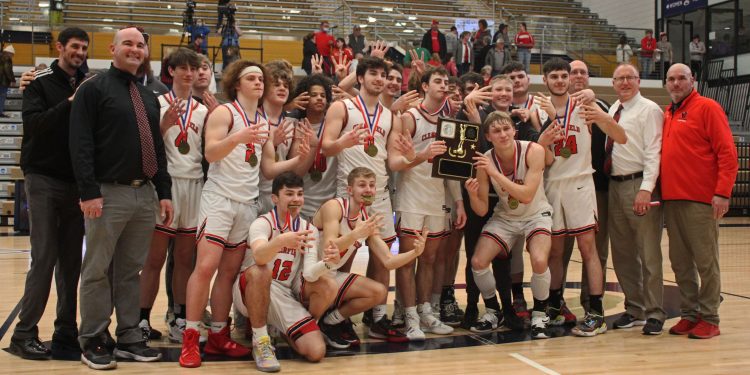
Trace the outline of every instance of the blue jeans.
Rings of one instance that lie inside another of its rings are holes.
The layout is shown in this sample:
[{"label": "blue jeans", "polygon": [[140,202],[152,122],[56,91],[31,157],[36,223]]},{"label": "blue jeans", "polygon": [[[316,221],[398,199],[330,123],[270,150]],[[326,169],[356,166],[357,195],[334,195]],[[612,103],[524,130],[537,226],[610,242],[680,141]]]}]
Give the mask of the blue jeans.
[{"label": "blue jeans", "polygon": [[517,53],[518,58],[520,63],[524,66],[526,73],[529,73],[530,66],[531,54],[530,49],[526,48],[518,48]]},{"label": "blue jeans", "polygon": [[653,58],[651,57],[640,57],[639,60],[640,60],[641,70],[641,78],[648,77],[652,74],[651,73],[653,65]]}]

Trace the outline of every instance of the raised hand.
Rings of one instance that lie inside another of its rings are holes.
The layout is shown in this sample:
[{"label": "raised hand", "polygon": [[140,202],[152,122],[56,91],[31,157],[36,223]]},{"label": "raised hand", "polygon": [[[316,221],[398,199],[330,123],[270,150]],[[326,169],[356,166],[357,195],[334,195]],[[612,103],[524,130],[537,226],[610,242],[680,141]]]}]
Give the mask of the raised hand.
[{"label": "raised hand", "polygon": [[523,108],[516,108],[511,111],[511,116],[515,116],[520,117],[521,121],[525,122],[529,121],[531,113],[529,109]]},{"label": "raised hand", "polygon": [[446,153],[448,149],[444,141],[432,141],[428,147],[421,151],[418,155],[421,159],[426,160],[432,160],[436,156]]},{"label": "raised hand", "polygon": [[470,195],[475,195],[478,193],[479,187],[479,183],[477,179],[475,178],[470,178],[466,180],[464,184],[467,191]]},{"label": "raised hand", "polygon": [[294,109],[302,110],[306,109],[309,103],[310,98],[309,93],[306,91],[301,93],[297,96],[289,103],[285,106],[284,110],[290,111]]},{"label": "raised hand", "polygon": [[289,248],[293,248],[304,252],[308,248],[312,247],[312,244],[308,243],[313,239],[311,235],[314,232],[311,230],[301,230],[297,231],[292,231],[281,234],[278,238],[280,246]]},{"label": "raised hand", "polygon": [[316,54],[311,57],[311,59],[312,71],[311,69],[312,74],[319,74],[323,73],[323,67],[322,69],[323,62],[323,58],[320,54]]},{"label": "raised hand", "polygon": [[426,69],[426,65],[417,51],[412,48],[409,52],[411,59],[411,69],[413,70],[412,74],[416,73],[416,74],[420,76],[424,73]]},{"label": "raised hand", "polygon": [[481,117],[478,110],[477,105],[471,100],[465,102],[466,106],[465,104],[463,111],[469,121],[476,123],[481,123]]},{"label": "raised hand", "polygon": [[352,147],[358,145],[363,145],[365,142],[365,137],[368,132],[364,124],[359,124],[354,126],[352,130],[344,134],[341,139],[341,143],[344,148]]},{"label": "raised hand", "polygon": [[332,92],[334,101],[342,100],[344,99],[353,98],[350,94],[343,90],[338,86],[333,84],[332,88]]},{"label": "raised hand", "polygon": [[547,96],[540,92],[534,95],[534,100],[538,103],[539,107],[547,113],[550,119],[555,119],[557,115],[557,111],[551,101],[550,97]]},{"label": "raised hand", "polygon": [[554,143],[563,139],[564,137],[564,130],[558,121],[554,121],[551,125],[546,128],[540,135],[538,141],[539,144],[544,147],[547,147]]},{"label": "raised hand", "polygon": [[416,158],[416,154],[411,137],[402,134],[398,134],[395,140],[394,147],[403,155],[409,160],[412,160]]},{"label": "raised hand", "polygon": [[202,96],[203,98],[204,104],[208,109],[209,113],[213,111],[215,108],[219,106],[219,102],[218,101],[213,94],[208,91],[205,91]]},{"label": "raised hand", "polygon": [[379,234],[379,232],[383,225],[382,222],[383,217],[381,214],[377,214],[370,217],[366,220],[358,219],[354,231],[357,239],[365,238],[369,238],[371,236]]},{"label": "raised hand", "polygon": [[348,75],[351,62],[346,55],[342,53],[339,58],[332,59],[333,61],[334,70],[335,74],[339,81],[344,79]]},{"label": "raised hand", "polygon": [[328,245],[323,251],[323,261],[330,266],[334,266],[340,262],[340,250],[333,241],[329,241]]},{"label": "raised hand", "polygon": [[412,90],[400,96],[397,100],[393,102],[390,109],[393,113],[404,112],[410,108],[416,107],[419,102],[420,98],[419,94],[416,90]]},{"label": "raised hand", "polygon": [[480,87],[476,83],[474,88],[464,99],[465,103],[470,101],[482,106],[486,105],[490,103],[492,99],[491,86]]},{"label": "raised hand", "polygon": [[414,251],[417,255],[417,256],[421,255],[424,250],[424,248],[426,244],[428,235],[429,235],[429,231],[427,227],[423,227],[421,232],[418,237],[414,240]]},{"label": "raised hand", "polygon": [[291,118],[286,118],[273,130],[274,144],[275,147],[282,143],[286,143],[288,141],[293,138],[294,134],[295,124],[295,120]]},{"label": "raised hand", "polygon": [[478,152],[477,151],[472,159],[474,160],[474,166],[479,170],[484,170],[489,177],[496,173],[500,174],[494,163],[490,159],[490,158],[483,154]]},{"label": "raised hand", "polygon": [[387,43],[387,42],[379,40],[371,44],[371,47],[370,56],[379,58],[384,59],[387,52],[390,48]]},{"label": "raised hand", "polygon": [[232,140],[236,143],[241,144],[250,144],[261,143],[265,142],[268,138],[269,134],[266,123],[258,123],[244,128],[237,132],[233,134],[234,139]]}]

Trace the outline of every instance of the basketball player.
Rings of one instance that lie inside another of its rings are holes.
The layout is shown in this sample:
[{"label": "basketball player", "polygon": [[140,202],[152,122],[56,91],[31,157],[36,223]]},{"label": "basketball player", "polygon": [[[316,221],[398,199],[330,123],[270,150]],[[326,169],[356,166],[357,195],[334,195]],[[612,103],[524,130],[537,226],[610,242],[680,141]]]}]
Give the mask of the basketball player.
[{"label": "basketball player", "polygon": [[174,267],[172,279],[173,307],[175,319],[169,322],[169,340],[175,342],[181,342],[185,324],[185,297],[187,282],[193,267],[196,229],[200,199],[203,184],[202,157],[202,136],[204,122],[208,112],[207,108],[193,99],[191,89],[195,79],[200,62],[196,53],[186,48],[180,48],[167,57],[168,71],[173,78],[172,91],[158,97],[161,108],[161,131],[167,156],[168,168],[172,177],[172,193],[175,216],[170,225],[166,227],[158,216],[149,254],[141,274],[141,294],[140,299],[142,328],[150,328],[149,320],[150,312],[159,289],[159,277],[167,255],[167,247],[170,239],[174,239]]},{"label": "basketball player", "polygon": [[[562,260],[565,236],[571,236],[576,238],[587,272],[590,296],[590,309],[583,320],[573,329],[573,333],[580,336],[592,336],[606,332],[607,327],[603,318],[602,300],[603,296],[602,279],[602,270],[594,240],[594,234],[597,224],[597,213],[595,189],[592,176],[593,172],[591,154],[591,130],[585,119],[587,111],[593,111],[594,103],[579,105],[568,93],[571,67],[569,63],[560,59],[552,59],[543,65],[543,80],[552,96],[548,97],[540,95],[534,98],[544,110],[538,111],[540,118],[543,122],[554,117],[554,122],[563,128],[563,138],[547,149],[547,159],[552,162],[545,175],[545,190],[549,201],[553,208],[552,245],[549,262],[552,275],[550,290],[549,314],[553,325],[564,324],[564,317],[560,314],[562,293]],[[615,123],[599,124],[602,131],[618,143],[624,143],[627,139],[623,128]]]},{"label": "basketball player", "polygon": [[[472,208],[479,215],[485,215],[489,208],[488,192],[491,184],[499,197],[492,216],[484,227],[471,261],[475,281],[485,301],[485,315],[470,329],[475,332],[486,332],[497,328],[501,320],[500,308],[495,293],[495,280],[490,269],[490,263],[495,257],[508,258],[514,243],[525,240],[531,259],[532,270],[531,287],[534,297],[534,307],[531,316],[532,338],[549,338],[545,327],[549,321],[546,311],[549,292],[550,273],[547,263],[551,241],[552,212],[543,190],[542,182],[545,165],[545,152],[543,147],[532,142],[515,140],[515,124],[507,112],[496,111],[487,116],[483,132],[494,147],[483,154],[479,153],[474,158],[478,176],[465,182]],[[552,131],[561,131],[556,125]]]},{"label": "basketball player", "polygon": [[[376,175],[377,188],[370,213],[383,215],[383,226],[380,231],[380,236],[389,246],[395,239],[396,235],[392,219],[393,214],[388,188],[387,160],[389,164],[395,159],[400,157],[400,153],[393,145],[396,139],[401,133],[401,124],[399,119],[394,117],[391,111],[380,104],[378,97],[383,92],[388,71],[387,64],[380,58],[366,57],[358,64],[356,73],[361,89],[357,97],[333,103],[326,114],[325,128],[322,137],[322,152],[324,156],[336,156],[338,160],[337,185],[337,196],[346,197],[347,177],[353,168],[360,166],[370,168]],[[389,284],[389,273],[378,259],[373,257],[368,264],[368,277],[386,286]],[[385,317],[386,311],[385,298],[373,310],[373,318],[372,322],[376,323]]]},{"label": "basketball player", "polygon": [[[400,172],[397,187],[396,205],[399,232],[400,250],[412,248],[414,239],[418,237],[420,228],[426,227],[430,233],[424,253],[420,256],[415,276],[413,263],[396,270],[397,284],[406,315],[406,335],[412,341],[420,341],[425,339],[424,331],[439,334],[450,334],[454,329],[433,316],[431,301],[432,285],[436,254],[442,238],[446,234],[444,205],[434,203],[445,201],[445,191],[443,179],[431,177],[432,169],[431,159],[446,152],[447,148],[444,141],[436,141],[438,116],[445,115],[449,110],[447,98],[448,73],[444,68],[428,69],[421,78],[422,86],[425,96],[418,108],[409,109],[402,118],[404,134],[413,148],[413,152],[408,159],[401,157],[392,163],[392,170]],[[457,219],[456,228],[462,228],[466,218],[462,199],[456,201]],[[449,188],[453,190],[452,196],[460,197],[460,184],[456,181],[449,181]]]},{"label": "basketball player", "polygon": [[[273,136],[268,125],[257,112],[259,102],[264,92],[264,71],[260,65],[245,59],[232,64],[224,73],[223,90],[232,102],[217,107],[207,121],[205,136],[205,157],[211,164],[201,198],[198,238],[198,254],[195,268],[188,282],[187,295],[187,316],[180,362],[182,367],[199,367],[201,362],[198,340],[198,324],[209,296],[209,286],[214,274],[218,271],[211,293],[212,322],[207,344],[204,349],[208,353],[223,354],[235,357],[242,357],[248,355],[248,350],[230,339],[227,321],[232,300],[231,289],[243,259],[247,236],[247,229],[258,214],[258,186],[260,173],[269,176],[274,176],[293,167],[309,150],[305,142],[301,143],[299,157],[276,163],[274,157]],[[256,355],[256,365],[262,368],[263,364],[276,359],[265,356],[273,351],[266,350],[270,344],[265,325],[267,305],[255,302],[250,312],[253,325],[253,349]],[[254,285],[270,285],[269,277],[253,280]]]},{"label": "basketball player", "polygon": [[[313,298],[319,300],[326,309],[333,301],[336,291],[334,281],[325,275],[340,261],[339,250],[332,243],[324,249],[322,259],[318,260],[318,230],[299,215],[304,202],[303,179],[292,172],[285,172],[276,177],[272,184],[272,199],[274,206],[271,211],[254,220],[249,231],[250,249],[246,250],[241,271],[233,288],[234,301],[240,312],[246,316],[254,308],[253,304],[262,301],[268,308],[268,321],[284,335],[294,350],[310,362],[318,362],[325,356],[326,346],[316,320],[320,318],[306,309],[299,300],[303,288],[307,289],[316,284]],[[273,350],[270,344],[262,347],[269,353],[254,352],[257,361],[263,358],[258,367],[261,371],[274,372],[281,370],[277,360],[265,360],[274,357]],[[254,284],[260,273],[271,279],[269,286]],[[250,321],[255,324],[252,315]]]},{"label": "basketball player", "polygon": [[[383,217],[379,213],[369,217],[368,209],[376,192],[376,175],[370,170],[363,167],[356,167],[348,176],[347,197],[328,200],[315,215],[313,223],[322,233],[321,244],[333,242],[338,249],[343,249],[340,262],[333,267],[332,277],[336,280],[338,287],[335,303],[330,311],[319,324],[329,345],[338,348],[344,348],[360,343],[354,332],[349,330],[349,325],[344,324],[346,319],[375,306],[386,296],[387,290],[385,286],[368,278],[338,270],[353,256],[364,241],[368,240],[370,253],[379,259],[388,270],[398,269],[422,254],[427,236],[427,230],[423,229],[414,242],[414,248],[394,256],[390,253],[388,245],[380,238],[378,233]],[[387,340],[391,342],[403,342],[408,341],[407,337],[399,332],[391,332],[388,327],[377,323],[371,325],[368,337]]]}]

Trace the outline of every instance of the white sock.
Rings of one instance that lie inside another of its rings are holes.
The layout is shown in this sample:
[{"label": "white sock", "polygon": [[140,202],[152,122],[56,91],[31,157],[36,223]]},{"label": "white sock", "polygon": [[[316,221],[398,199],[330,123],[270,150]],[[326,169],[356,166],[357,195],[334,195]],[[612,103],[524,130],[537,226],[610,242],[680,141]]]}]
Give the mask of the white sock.
[{"label": "white sock", "polygon": [[405,314],[408,319],[406,320],[413,319],[419,322],[419,315],[418,315],[416,306],[412,306],[410,307],[406,307],[405,310]]},{"label": "white sock", "polygon": [[253,343],[257,342],[259,338],[264,336],[268,336],[267,327],[265,325],[259,328],[252,328],[253,336]]},{"label": "white sock", "polygon": [[340,323],[344,321],[345,319],[341,314],[339,310],[340,309],[336,309],[324,317],[323,322],[326,324],[331,325],[335,325]]},{"label": "white sock", "polygon": [[222,331],[227,325],[227,323],[225,322],[216,322],[212,321],[211,323],[211,327],[210,328],[212,333],[218,333]]},{"label": "white sock", "polygon": [[186,320],[186,329],[193,329],[197,331],[199,331],[199,327],[200,321],[192,321]]},{"label": "white sock", "polygon": [[532,273],[530,285],[534,299],[542,301],[549,299],[549,287],[551,279],[551,275],[548,267],[542,274]]},{"label": "white sock", "polygon": [[373,321],[376,322],[380,321],[386,315],[387,311],[387,306],[384,304],[380,304],[378,305],[377,305],[372,308],[373,314]]},{"label": "white sock", "polygon": [[483,299],[487,300],[492,298],[496,296],[496,292],[495,280],[492,272],[489,267],[485,268],[486,269],[478,270],[472,269],[473,276],[476,284],[482,295]]},{"label": "white sock", "polygon": [[429,302],[425,302],[417,306],[417,310],[420,315],[425,314],[431,314],[432,312],[432,307],[430,303]]}]

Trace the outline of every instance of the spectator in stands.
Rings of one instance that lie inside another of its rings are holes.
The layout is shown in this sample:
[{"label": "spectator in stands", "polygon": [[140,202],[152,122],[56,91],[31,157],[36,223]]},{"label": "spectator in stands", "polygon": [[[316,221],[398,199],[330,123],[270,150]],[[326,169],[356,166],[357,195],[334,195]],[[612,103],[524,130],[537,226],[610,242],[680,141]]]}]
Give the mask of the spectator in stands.
[{"label": "spectator in stands", "polygon": [[475,32],[472,39],[474,52],[474,60],[476,62],[474,69],[478,71],[482,67],[485,60],[486,54],[488,52],[492,37],[491,32],[488,28],[488,22],[484,19],[480,19],[478,22],[479,29]]},{"label": "spectator in stands", "polygon": [[205,43],[205,39],[202,35],[198,34],[193,37],[192,42],[190,45],[190,49],[194,51],[199,54],[207,54],[207,50],[203,48],[203,44]]},{"label": "spectator in stands", "polygon": [[644,38],[643,37],[641,41],[640,52],[640,58],[639,56],[641,71],[641,78],[645,78],[650,76],[652,71],[653,65],[653,58],[656,47],[657,40],[653,37],[653,31],[649,29],[650,30],[646,30]]},{"label": "spectator in stands", "polygon": [[481,86],[487,86],[491,80],[492,76],[492,67],[488,65],[486,65],[481,68],[480,73],[483,79],[483,85]]},{"label": "spectator in stands", "polygon": [[446,38],[444,34],[439,31],[439,22],[433,19],[431,25],[431,29],[424,34],[421,43],[421,47],[426,49],[432,54],[438,54],[442,58],[447,51]]},{"label": "spectator in stands", "polygon": [[632,58],[633,54],[632,48],[629,46],[627,38],[624,34],[620,38],[619,43],[616,48],[616,60],[618,64],[626,63],[630,63]]},{"label": "spectator in stands", "polygon": [[701,80],[702,67],[702,63],[706,52],[706,48],[704,43],[700,39],[700,34],[695,34],[692,39],[689,45],[690,57],[690,66],[696,80]]},{"label": "spectator in stands", "polygon": [[331,54],[332,59],[337,62],[342,62],[344,61],[349,62],[353,60],[353,55],[352,51],[346,44],[345,40],[342,38],[337,38],[336,41],[335,47],[332,49]]},{"label": "spectator in stands", "polygon": [[429,65],[435,67],[441,67],[442,65],[442,63],[440,55],[437,53],[435,53],[431,55],[430,60],[426,63]]},{"label": "spectator in stands", "polygon": [[669,330],[670,334],[687,335],[692,338],[706,339],[719,335],[719,310],[721,287],[718,235],[718,220],[727,214],[732,191],[738,172],[738,160],[737,151],[724,109],[715,101],[700,95],[694,88],[694,79],[689,68],[683,64],[675,64],[668,70],[666,87],[672,102],[665,112],[660,173],[665,222],[669,239],[669,257],[681,295],[681,320]]},{"label": "spectator in stands", "polygon": [[195,40],[199,37],[202,38],[200,46],[200,51],[196,50],[198,53],[207,54],[207,37],[210,33],[209,27],[205,26],[203,19],[198,18],[196,21],[195,25],[188,25],[186,31],[190,33],[192,43],[195,44]]},{"label": "spectator in stands", "polygon": [[312,74],[312,58],[318,51],[317,47],[315,43],[315,34],[311,32],[303,37],[303,53],[302,68],[308,75]]},{"label": "spectator in stands", "polygon": [[447,52],[446,57],[447,63],[446,61],[445,67],[448,72],[450,77],[457,77],[458,75],[458,71],[453,53],[448,53]]},{"label": "spectator in stands", "polygon": [[446,53],[444,56],[444,61],[447,62],[448,60],[448,54],[451,54],[452,56],[456,56],[456,52],[459,45],[459,40],[456,26],[451,26],[450,31],[445,34],[446,42]]},{"label": "spectator in stands", "polygon": [[535,43],[533,36],[527,31],[527,26],[525,22],[521,22],[519,25],[519,30],[515,37],[515,43],[517,48],[517,52],[518,60],[522,63],[527,74],[529,73],[530,65],[531,53],[531,49],[534,47]]},{"label": "spectator in stands", "polygon": [[6,100],[9,87],[16,82],[13,70],[13,62],[12,60],[15,53],[15,48],[11,45],[9,45],[3,49],[0,55],[0,117],[6,118],[10,117],[4,113],[5,102]]},{"label": "spectator in stands", "polygon": [[494,34],[493,39],[493,43],[495,43],[499,40],[503,40],[504,44],[505,44],[505,48],[509,50],[511,44],[508,32],[508,25],[504,23],[500,23],[498,27],[498,31]]},{"label": "spectator in stands", "polygon": [[359,25],[354,25],[352,33],[348,35],[348,45],[351,49],[354,56],[358,53],[364,53],[365,48],[367,43],[365,36],[361,33],[361,29]]},{"label": "spectator in stands", "polygon": [[474,61],[473,48],[471,40],[471,33],[465,30],[461,35],[461,42],[456,52],[456,59],[458,71],[458,75],[461,76],[472,70],[472,66]]},{"label": "spectator in stands", "polygon": [[485,60],[485,64],[492,67],[492,76],[499,74],[502,67],[510,62],[510,56],[505,47],[505,42],[500,38],[495,44],[492,49],[488,52]]},{"label": "spectator in stands", "polygon": [[671,65],[673,60],[673,51],[671,43],[668,41],[667,32],[660,32],[660,39],[657,43],[656,55],[655,58],[657,66],[659,70],[660,77],[664,80],[666,79],[666,73]]},{"label": "spectator in stands", "polygon": [[320,29],[315,34],[315,42],[318,53],[323,59],[322,69],[323,67],[323,73],[329,76],[332,75],[332,71],[333,65],[331,59],[331,49],[333,48],[335,40],[333,36],[329,33],[330,31],[329,22],[324,20],[320,24]]}]

